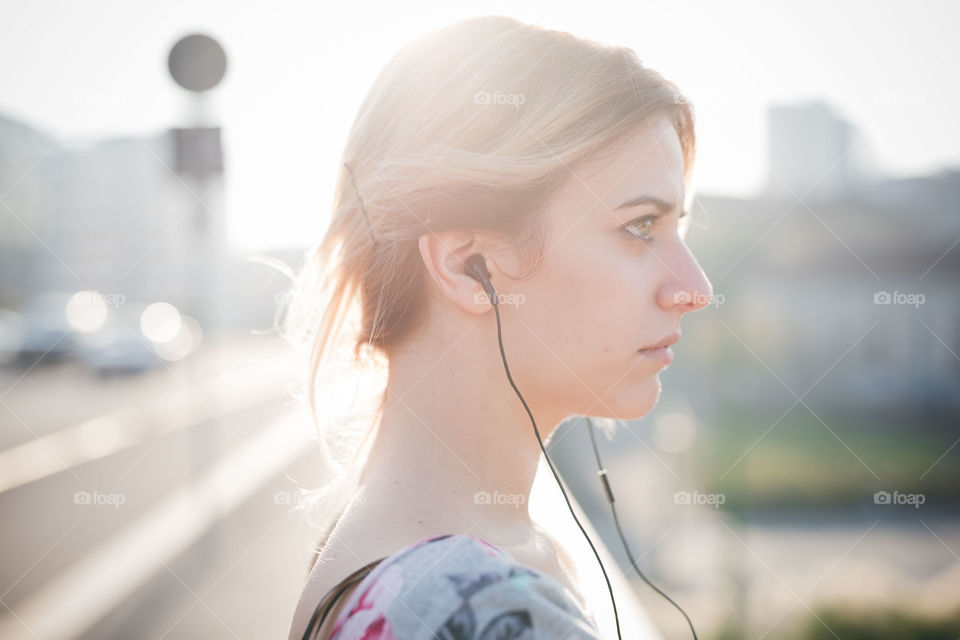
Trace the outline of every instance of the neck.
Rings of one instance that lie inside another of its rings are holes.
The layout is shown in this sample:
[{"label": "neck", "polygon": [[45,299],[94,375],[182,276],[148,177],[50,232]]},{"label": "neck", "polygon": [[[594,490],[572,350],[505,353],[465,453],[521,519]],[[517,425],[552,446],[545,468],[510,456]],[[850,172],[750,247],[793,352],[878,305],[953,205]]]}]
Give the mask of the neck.
[{"label": "neck", "polygon": [[[507,380],[494,333],[491,339],[483,326],[475,325],[457,338],[445,339],[443,330],[432,334],[432,338],[391,354],[385,404],[374,442],[360,482],[379,506],[394,510],[393,520],[421,525],[426,535],[436,532],[463,532],[509,542],[520,531],[530,531],[529,497],[542,452],[525,409]],[[540,409],[536,399],[524,394],[545,442],[561,417]],[[511,370],[518,387],[524,393],[523,381]]]}]

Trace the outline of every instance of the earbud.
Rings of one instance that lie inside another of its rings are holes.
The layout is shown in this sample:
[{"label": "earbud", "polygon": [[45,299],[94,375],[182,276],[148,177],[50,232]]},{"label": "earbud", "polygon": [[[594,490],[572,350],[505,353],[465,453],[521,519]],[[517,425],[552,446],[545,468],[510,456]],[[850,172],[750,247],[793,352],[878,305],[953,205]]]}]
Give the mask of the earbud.
[{"label": "earbud", "polygon": [[486,267],[484,257],[478,253],[474,253],[467,257],[465,261],[465,266],[467,275],[481,283],[485,291],[493,305],[497,305],[497,295],[489,279],[489,272]]}]

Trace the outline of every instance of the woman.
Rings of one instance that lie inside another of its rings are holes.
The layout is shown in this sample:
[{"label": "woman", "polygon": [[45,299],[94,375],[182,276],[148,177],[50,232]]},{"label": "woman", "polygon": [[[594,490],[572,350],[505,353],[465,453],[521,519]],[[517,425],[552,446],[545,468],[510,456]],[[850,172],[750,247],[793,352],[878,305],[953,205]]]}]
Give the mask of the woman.
[{"label": "woman", "polygon": [[[659,373],[670,361],[683,314],[706,306],[713,291],[686,244],[684,208],[694,157],[693,110],[673,84],[641,64],[634,52],[497,16],[462,20],[406,46],[386,66],[364,100],[346,143],[330,226],[295,295],[298,323],[311,331],[313,365],[309,382],[311,406],[321,365],[342,339],[351,304],[356,301],[361,318],[353,349],[383,358],[387,375],[380,404],[349,465],[360,472],[352,491],[327,491],[326,497],[340,500],[293,617],[289,638],[301,638],[323,597],[338,583],[345,587],[314,638],[550,637],[600,638],[593,610],[608,611],[603,594],[584,594],[567,552],[529,516],[529,495],[542,450],[526,411],[506,378],[497,339],[497,318],[484,286],[467,269],[470,255],[480,254],[498,298],[505,358],[545,441],[567,416],[587,415],[618,419],[636,419],[653,409],[660,391]],[[385,557],[361,582],[342,583],[353,571]]]}]

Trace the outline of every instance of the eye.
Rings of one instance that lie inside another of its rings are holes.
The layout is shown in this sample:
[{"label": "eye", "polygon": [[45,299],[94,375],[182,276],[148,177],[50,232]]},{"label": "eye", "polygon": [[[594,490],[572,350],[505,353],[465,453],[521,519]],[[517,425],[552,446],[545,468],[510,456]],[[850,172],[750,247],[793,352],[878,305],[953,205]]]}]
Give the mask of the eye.
[{"label": "eye", "polygon": [[662,217],[661,215],[648,215],[634,220],[622,226],[621,230],[625,231],[629,235],[631,240],[637,240],[652,244],[654,240],[650,233],[655,221]]}]

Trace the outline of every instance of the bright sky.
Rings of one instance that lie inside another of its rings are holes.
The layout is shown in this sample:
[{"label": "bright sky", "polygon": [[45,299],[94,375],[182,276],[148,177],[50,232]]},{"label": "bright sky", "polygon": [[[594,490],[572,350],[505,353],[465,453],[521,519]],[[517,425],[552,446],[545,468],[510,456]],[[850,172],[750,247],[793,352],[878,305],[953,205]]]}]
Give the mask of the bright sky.
[{"label": "bright sky", "polygon": [[183,35],[199,31],[217,38],[227,51],[229,68],[224,82],[215,91],[215,108],[222,125],[228,174],[225,184],[230,240],[235,246],[260,249],[318,238],[325,224],[339,152],[356,109],[376,73],[397,48],[421,33],[471,15],[501,13],[607,42],[630,45],[646,63],[677,83],[693,101],[698,117],[698,158],[695,178],[697,191],[749,196],[765,180],[765,107],[772,102],[825,98],[861,128],[875,150],[878,167],[892,174],[917,174],[960,163],[960,97],[952,67],[960,56],[960,42],[955,33],[960,6],[947,0],[922,2],[802,0],[793,2],[678,0],[628,3],[603,0],[576,3],[497,1],[480,2],[406,1],[402,3],[181,0],[161,2],[108,1],[0,0],[0,110],[54,135],[72,139],[131,134],[152,135],[184,121],[188,100],[166,73],[166,59],[170,46]]}]

